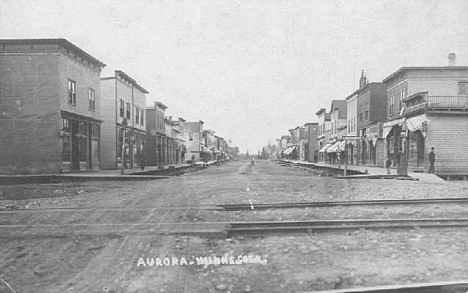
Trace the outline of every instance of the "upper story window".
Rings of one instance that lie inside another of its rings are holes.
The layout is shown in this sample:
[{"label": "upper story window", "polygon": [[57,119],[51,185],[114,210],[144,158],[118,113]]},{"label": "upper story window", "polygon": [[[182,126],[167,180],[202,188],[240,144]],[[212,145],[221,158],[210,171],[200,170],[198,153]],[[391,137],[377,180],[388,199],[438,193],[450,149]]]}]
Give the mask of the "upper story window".
[{"label": "upper story window", "polygon": [[459,85],[459,94],[462,95],[468,95],[468,82],[460,82]]},{"label": "upper story window", "polygon": [[189,141],[193,141],[193,133],[190,132],[189,135]]},{"label": "upper story window", "polygon": [[140,109],[137,107],[135,107],[135,123],[138,124],[139,124],[140,120]]},{"label": "upper story window", "polygon": [[392,115],[393,115],[394,111],[394,107],[395,99],[394,95],[391,95],[389,101],[390,99],[389,108],[389,114]]},{"label": "upper story window", "polygon": [[120,112],[119,113],[120,117],[124,117],[124,106],[125,104],[123,100],[121,98],[120,101],[120,110],[119,108]]},{"label": "upper story window", "polygon": [[95,110],[95,90],[91,88],[89,88],[88,91],[89,108],[89,110],[94,112]]},{"label": "upper story window", "polygon": [[68,103],[72,105],[76,106],[76,82],[70,79],[68,79]]},{"label": "upper story window", "polygon": [[144,115],[145,111],[143,110],[141,110],[140,115],[141,113],[140,118],[140,125],[142,125],[143,127],[144,123]]},{"label": "upper story window", "polygon": [[370,107],[368,101],[367,104],[366,102],[364,106],[365,114],[365,119],[369,119],[369,111]]},{"label": "upper story window", "polygon": [[129,119],[130,119],[131,115],[130,114],[131,110],[131,106],[130,103],[127,102],[126,105],[126,118]]}]

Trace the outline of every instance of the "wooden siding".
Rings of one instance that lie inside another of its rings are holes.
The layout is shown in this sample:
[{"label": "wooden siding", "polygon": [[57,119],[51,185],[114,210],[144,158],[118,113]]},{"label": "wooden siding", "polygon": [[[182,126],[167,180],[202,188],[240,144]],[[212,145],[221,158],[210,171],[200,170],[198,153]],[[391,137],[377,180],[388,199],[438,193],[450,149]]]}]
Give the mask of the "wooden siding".
[{"label": "wooden siding", "polygon": [[467,149],[468,143],[468,116],[452,116],[448,117],[440,116],[429,116],[430,124],[429,122],[425,146],[425,168],[427,172],[429,166],[428,157],[431,147],[434,147],[436,156],[435,165],[436,173],[468,174],[468,153]]},{"label": "wooden siding", "polygon": [[408,81],[408,95],[406,96],[412,95],[419,92],[428,92],[429,96],[458,96],[458,85],[459,79],[435,78],[416,78]]},{"label": "wooden siding", "polygon": [[116,114],[115,89],[115,79],[107,79],[105,80],[101,80],[101,116],[104,121],[101,125],[101,165],[103,169],[117,169],[116,150]]}]

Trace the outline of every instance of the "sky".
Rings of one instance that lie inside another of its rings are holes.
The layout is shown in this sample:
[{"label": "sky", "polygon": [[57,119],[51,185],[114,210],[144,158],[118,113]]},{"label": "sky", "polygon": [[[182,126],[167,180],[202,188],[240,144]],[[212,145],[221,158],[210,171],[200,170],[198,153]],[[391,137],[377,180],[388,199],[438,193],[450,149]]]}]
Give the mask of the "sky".
[{"label": "sky", "polygon": [[112,76],[115,70],[122,70],[148,90],[147,106],[158,100],[168,106],[166,116],[181,117],[188,121],[205,121],[204,129],[214,130],[217,135],[229,140],[242,151],[256,152],[267,144],[288,133],[289,129],[311,122],[317,122],[316,111],[321,108],[329,110],[332,100],[345,98],[355,90],[363,69],[370,82],[379,82],[403,66],[446,66],[448,53],[457,53],[457,65],[468,65],[468,1],[462,0],[355,0],[293,0],[287,1],[263,0],[190,1],[186,0],[0,0],[0,38],[65,38],[107,65],[101,73],[101,77]]}]

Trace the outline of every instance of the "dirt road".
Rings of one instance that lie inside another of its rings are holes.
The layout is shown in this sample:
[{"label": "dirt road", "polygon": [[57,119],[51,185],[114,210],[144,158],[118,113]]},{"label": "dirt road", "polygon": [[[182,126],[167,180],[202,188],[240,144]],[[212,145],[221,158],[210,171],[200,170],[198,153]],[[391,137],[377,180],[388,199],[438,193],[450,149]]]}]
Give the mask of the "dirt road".
[{"label": "dirt road", "polygon": [[[18,225],[14,228],[0,227],[0,292],[12,292],[2,280],[18,292],[299,292],[325,289],[415,282],[444,281],[464,279],[468,273],[468,229],[336,232],[332,233],[254,238],[216,239],[192,236],[158,234],[162,230],[173,230],[187,223],[195,224],[206,221],[309,219],[358,218],[431,217],[453,216],[466,217],[466,205],[434,205],[411,207],[344,207],[232,212],[210,211],[190,206],[223,203],[280,202],[400,198],[457,197],[467,196],[468,184],[464,182],[446,182],[430,184],[412,181],[382,180],[339,180],[320,176],[302,168],[283,166],[274,162],[257,161],[254,167],[246,161],[236,161],[166,180],[135,182],[100,182],[77,184],[55,184],[40,186],[0,186],[0,224]],[[28,211],[17,211],[27,206]]]}]

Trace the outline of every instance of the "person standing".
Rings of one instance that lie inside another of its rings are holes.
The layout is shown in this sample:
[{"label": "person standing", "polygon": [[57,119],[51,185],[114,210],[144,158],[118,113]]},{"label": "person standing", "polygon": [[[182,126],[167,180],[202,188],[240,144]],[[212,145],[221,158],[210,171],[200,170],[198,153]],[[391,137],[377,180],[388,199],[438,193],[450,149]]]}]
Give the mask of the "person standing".
[{"label": "person standing", "polygon": [[435,168],[434,166],[435,162],[435,158],[434,147],[431,147],[431,150],[428,156],[429,158],[430,167],[428,173],[435,173]]}]

